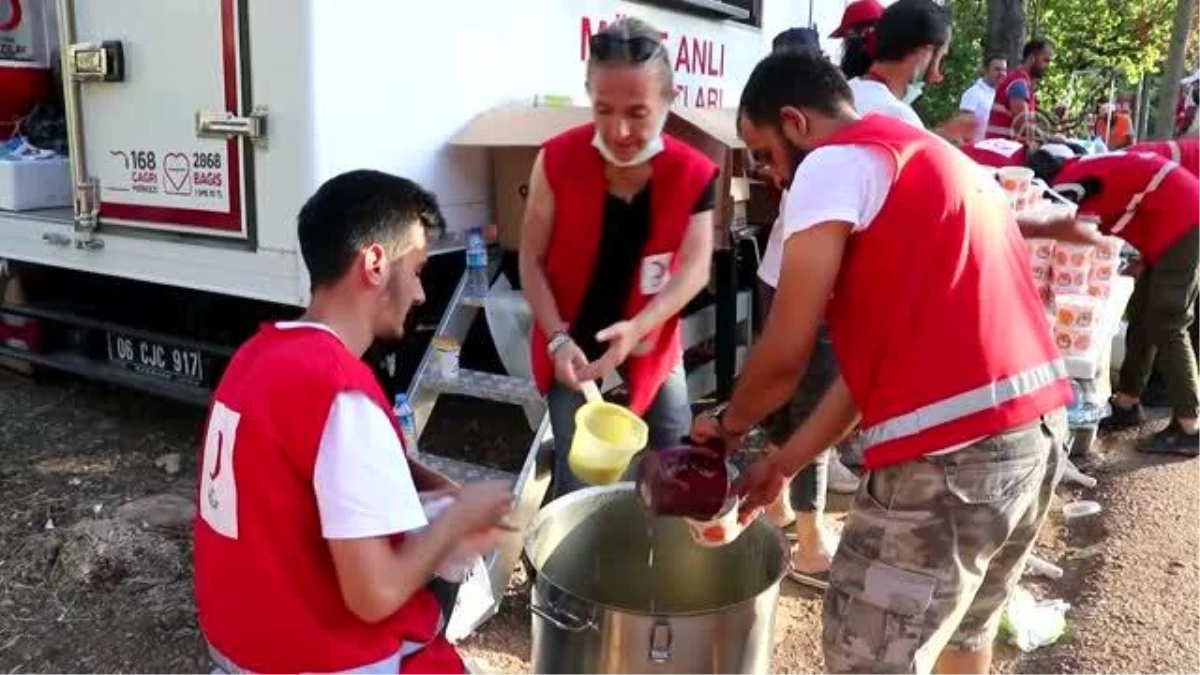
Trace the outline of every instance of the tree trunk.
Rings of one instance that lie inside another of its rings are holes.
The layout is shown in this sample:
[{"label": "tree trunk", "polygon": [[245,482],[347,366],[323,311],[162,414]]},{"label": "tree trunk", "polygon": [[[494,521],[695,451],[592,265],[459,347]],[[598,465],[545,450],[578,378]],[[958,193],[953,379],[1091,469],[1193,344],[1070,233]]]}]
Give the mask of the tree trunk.
[{"label": "tree trunk", "polygon": [[1006,57],[1011,67],[1021,62],[1021,51],[1023,46],[1025,27],[1025,0],[987,0],[987,27],[984,48],[985,53],[989,55],[998,55]]},{"label": "tree trunk", "polygon": [[1184,59],[1188,39],[1190,35],[1190,26],[1195,0],[1177,0],[1171,40],[1168,56],[1159,93],[1157,112],[1154,134],[1156,138],[1170,138],[1174,133],[1175,114],[1180,85],[1184,70]]}]

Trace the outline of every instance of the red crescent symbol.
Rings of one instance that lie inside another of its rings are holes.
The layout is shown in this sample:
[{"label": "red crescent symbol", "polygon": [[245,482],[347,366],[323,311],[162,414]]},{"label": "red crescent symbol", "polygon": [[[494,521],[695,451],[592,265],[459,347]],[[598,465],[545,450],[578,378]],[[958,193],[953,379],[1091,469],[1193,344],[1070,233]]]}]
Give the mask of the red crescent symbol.
[{"label": "red crescent symbol", "polygon": [[4,31],[11,30],[18,26],[21,22],[22,16],[22,9],[20,0],[9,0],[10,10],[10,16],[7,22],[0,23],[0,31]]},{"label": "red crescent symbol", "polygon": [[221,469],[223,450],[223,435],[221,431],[217,431],[218,440],[217,441],[217,455],[215,465],[213,470],[209,475],[210,479],[215,479],[219,474]]}]

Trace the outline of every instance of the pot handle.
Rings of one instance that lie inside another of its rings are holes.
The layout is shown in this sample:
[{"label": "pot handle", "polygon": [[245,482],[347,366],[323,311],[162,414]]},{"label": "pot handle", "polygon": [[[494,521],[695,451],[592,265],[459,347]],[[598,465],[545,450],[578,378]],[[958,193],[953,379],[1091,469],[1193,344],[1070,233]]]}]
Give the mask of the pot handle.
[{"label": "pot handle", "polygon": [[582,619],[552,605],[546,608],[540,607],[533,603],[529,603],[532,613],[546,620],[559,629],[570,632],[580,632],[597,627],[594,619]]},{"label": "pot handle", "polygon": [[659,620],[653,625],[650,637],[650,647],[649,656],[651,661],[655,663],[664,663],[670,660],[671,656],[672,632],[670,626],[667,622]]}]

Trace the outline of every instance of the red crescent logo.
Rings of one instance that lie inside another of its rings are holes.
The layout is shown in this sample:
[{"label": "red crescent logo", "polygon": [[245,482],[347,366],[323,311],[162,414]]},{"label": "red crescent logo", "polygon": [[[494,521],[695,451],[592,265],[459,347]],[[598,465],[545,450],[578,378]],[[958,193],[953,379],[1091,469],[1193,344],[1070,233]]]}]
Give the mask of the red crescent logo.
[{"label": "red crescent logo", "polygon": [[213,470],[209,475],[210,479],[215,480],[221,470],[223,450],[223,434],[219,430],[217,433],[217,455],[215,465]]},{"label": "red crescent logo", "polygon": [[7,21],[0,22],[0,31],[6,31],[11,30],[20,25],[22,17],[22,9],[20,0],[9,0],[10,14]]}]

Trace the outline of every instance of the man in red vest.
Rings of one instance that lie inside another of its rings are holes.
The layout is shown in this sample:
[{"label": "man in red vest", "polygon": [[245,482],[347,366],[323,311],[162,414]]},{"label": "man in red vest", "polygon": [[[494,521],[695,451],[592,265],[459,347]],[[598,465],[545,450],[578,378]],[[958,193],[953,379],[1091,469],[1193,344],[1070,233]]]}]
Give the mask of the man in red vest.
[{"label": "man in red vest", "polygon": [[791,181],[784,223],[784,257],[773,310],[727,407],[697,420],[692,436],[735,448],[743,434],[790,395],[808,361],[822,316],[827,317],[842,374],[784,447],[751,465],[739,481],[746,519],[773,500],[788,478],[860,423],[867,473],[856,496],[831,567],[825,601],[823,643],[826,672],[930,672],[936,663],[939,672],[987,672],[1002,608],[1021,574],[1059,479],[1070,388],[1029,270],[1025,246],[1000,188],[956,149],[924,131],[886,116],[855,114],[849,87],[834,67],[808,54],[789,53],[768,55],[754,70],[741,97],[740,132],[748,147]]},{"label": "man in red vest", "polygon": [[1025,144],[1042,141],[1046,135],[1043,130],[1038,130],[1036,117],[1037,105],[1035,89],[1037,80],[1041,78],[1053,60],[1053,48],[1047,40],[1035,39],[1027,42],[1023,49],[1021,66],[1011,71],[997,86],[986,134],[986,138],[1005,138],[1018,140]]},{"label": "man in red vest", "polygon": [[1200,177],[1200,139],[1193,137],[1184,137],[1179,139],[1160,141],[1143,141],[1126,148],[1127,152],[1132,154],[1141,153],[1151,153],[1178,164],[1194,176]]},{"label": "man in red vest", "polygon": [[1078,201],[1080,214],[1098,219],[1103,233],[1121,237],[1140,252],[1144,265],[1127,308],[1129,322],[1124,359],[1110,417],[1100,423],[1103,430],[1118,430],[1139,426],[1146,421],[1140,400],[1158,356],[1167,386],[1173,418],[1166,428],[1138,448],[1143,451],[1196,457],[1200,452],[1200,427],[1198,423],[1200,378],[1188,331],[1195,318],[1194,309],[1200,289],[1200,217],[1195,209],[1200,200],[1200,183],[1195,176],[1176,163],[1150,153],[1115,152],[1066,161],[1057,172],[1051,162],[1040,163],[1041,177],[1049,181],[1055,190]]},{"label": "man in red vest", "polygon": [[688,434],[691,417],[682,357],[679,312],[708,283],[712,247],[716,165],[700,152],[662,132],[674,94],[670,59],[656,29],[635,18],[621,18],[592,37],[586,75],[596,121],[570,130],[546,142],[534,164],[522,234],[520,268],[523,291],[536,322],[531,341],[533,371],[539,388],[547,394],[556,452],[555,493],[560,496],[582,486],[565,461],[574,432],[574,415],[584,400],[578,389],[583,382],[601,380],[618,369],[629,389],[629,407],[648,421],[651,448],[672,447]]},{"label": "man in red vest", "polygon": [[[437,569],[478,533],[489,540],[511,504],[510,486],[497,481],[456,488],[453,483],[407,458],[383,392],[361,355],[375,340],[397,340],[410,307],[424,298],[420,275],[426,256],[425,228],[441,225],[441,216],[434,197],[409,180],[374,171],[353,171],[328,180],[299,212],[298,238],[312,285],[312,303],[300,320],[266,325],[235,353],[213,396],[200,463],[199,508],[195,524],[195,593],[200,625],[218,672],[465,673],[462,661],[441,634],[444,612],[430,586]],[[457,498],[441,515],[428,523],[420,492]]]}]

